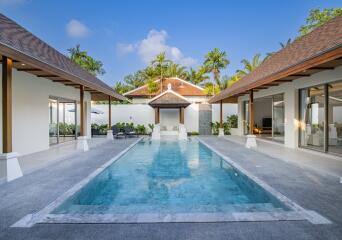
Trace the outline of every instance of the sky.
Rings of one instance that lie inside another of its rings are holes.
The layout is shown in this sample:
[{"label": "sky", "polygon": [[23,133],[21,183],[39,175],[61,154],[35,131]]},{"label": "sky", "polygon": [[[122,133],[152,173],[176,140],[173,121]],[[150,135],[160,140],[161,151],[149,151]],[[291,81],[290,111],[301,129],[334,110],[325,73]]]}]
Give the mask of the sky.
[{"label": "sky", "polygon": [[241,60],[245,58],[250,60],[257,52],[263,55],[278,50],[281,42],[285,42],[290,38],[294,39],[298,34],[299,27],[304,24],[311,8],[322,8],[341,7],[341,0],[288,0],[284,1],[264,0],[255,1],[205,0],[175,0],[171,1],[143,0],[108,1],[64,0],[0,0],[0,12],[13,20],[64,54],[67,54],[67,49],[78,44],[94,58],[103,62],[106,73],[98,77],[112,87],[118,81],[122,81],[125,76],[147,66],[153,57],[159,53],[165,51],[168,58],[180,64],[195,68],[201,65],[207,52],[216,47],[226,52],[230,63],[223,74],[232,75],[238,69],[242,67]]}]

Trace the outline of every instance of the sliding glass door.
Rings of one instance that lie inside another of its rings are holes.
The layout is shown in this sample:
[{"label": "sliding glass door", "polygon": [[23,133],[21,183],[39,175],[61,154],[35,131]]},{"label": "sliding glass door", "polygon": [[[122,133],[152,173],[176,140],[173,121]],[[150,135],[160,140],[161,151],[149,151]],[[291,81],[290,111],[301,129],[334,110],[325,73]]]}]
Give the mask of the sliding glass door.
[{"label": "sliding glass door", "polygon": [[272,113],[272,140],[280,142],[284,142],[285,128],[285,114],[284,95],[282,94],[279,94],[272,96],[272,108],[273,106]]},{"label": "sliding glass door", "polygon": [[338,82],[332,83],[306,88],[300,90],[300,121],[301,123],[299,140],[300,147],[305,147],[325,152],[329,152],[338,154],[342,154],[342,81]]},{"label": "sliding glass door", "polygon": [[312,87],[305,89],[301,90],[301,101],[300,99],[301,107],[301,113],[302,125],[300,133],[300,143],[302,147],[313,148],[324,152],[324,121],[325,123],[324,114],[325,109],[324,96],[324,86],[318,86],[316,87]]},{"label": "sliding glass door", "polygon": [[327,117],[328,115],[328,151],[334,153],[338,154],[342,154],[342,82],[333,83],[328,85],[328,92],[329,96],[328,101],[328,112]]},{"label": "sliding glass door", "polygon": [[58,143],[58,115],[57,100],[55,99],[49,99],[49,145]]},{"label": "sliding glass door", "polygon": [[68,99],[55,97],[50,97],[49,100],[49,141],[50,145],[56,144],[68,141],[73,140],[77,137],[76,125],[77,119],[77,106],[76,101]]}]

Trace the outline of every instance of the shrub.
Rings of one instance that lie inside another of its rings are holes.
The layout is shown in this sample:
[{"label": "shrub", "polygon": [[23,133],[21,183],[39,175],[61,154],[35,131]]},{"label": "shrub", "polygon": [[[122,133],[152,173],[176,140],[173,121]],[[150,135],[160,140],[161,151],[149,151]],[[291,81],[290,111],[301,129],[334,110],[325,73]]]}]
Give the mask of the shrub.
[{"label": "shrub", "polygon": [[135,132],[136,130],[137,134],[142,135],[146,135],[146,129],[144,125],[140,125],[138,124],[135,129]]},{"label": "shrub", "polygon": [[238,116],[234,114],[234,115],[227,116],[227,121],[229,128],[238,128]]},{"label": "shrub", "polygon": [[197,132],[189,132],[190,137],[191,136],[196,136],[200,134]]},{"label": "shrub", "polygon": [[154,126],[154,124],[148,124],[148,126],[151,130],[151,132],[153,132]]}]

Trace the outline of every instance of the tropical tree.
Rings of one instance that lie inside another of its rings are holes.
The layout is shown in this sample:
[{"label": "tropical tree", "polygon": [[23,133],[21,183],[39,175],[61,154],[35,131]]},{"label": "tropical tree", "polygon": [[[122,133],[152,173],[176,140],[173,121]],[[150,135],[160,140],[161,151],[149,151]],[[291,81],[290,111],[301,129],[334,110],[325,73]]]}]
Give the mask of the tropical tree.
[{"label": "tropical tree", "polygon": [[175,64],[177,63],[169,62],[171,63],[167,66],[165,74],[165,77],[178,77],[184,79],[187,77],[186,67],[184,66],[179,65],[181,64]]},{"label": "tropical tree", "polygon": [[244,68],[236,71],[237,74],[241,77],[242,77],[250,73],[258,67],[263,61],[260,54],[256,54],[252,59],[251,61],[246,59],[244,59],[240,62],[244,65]]},{"label": "tropical tree", "polygon": [[316,28],[322,25],[333,18],[341,14],[342,14],[342,8],[327,8],[322,10],[322,11],[318,8],[311,10],[309,15],[306,19],[306,24],[302,25],[299,30],[300,37],[301,36],[303,36],[307,34]]},{"label": "tropical tree", "polygon": [[114,86],[113,87],[113,88],[117,93],[122,94],[127,92],[133,89],[133,88],[128,85],[121,82],[116,82]]},{"label": "tropical tree", "polygon": [[279,43],[281,47],[281,49],[285,48],[291,44],[292,42],[291,38],[289,38],[285,43],[279,42]]},{"label": "tropical tree", "polygon": [[221,91],[219,85],[215,84],[212,82],[206,82],[204,85],[204,93],[209,96],[212,96],[217,94]]},{"label": "tropical tree", "polygon": [[195,69],[191,68],[190,69],[188,72],[186,79],[188,81],[196,85],[200,85],[201,84],[205,81],[209,80],[209,76],[207,74],[208,70],[203,67],[201,67],[196,71]]},{"label": "tropical tree", "polygon": [[152,94],[158,92],[159,88],[158,83],[155,81],[151,79],[152,80],[148,80],[147,83],[147,89],[150,94]]},{"label": "tropical tree", "polygon": [[229,87],[233,85],[235,83],[241,79],[241,75],[237,74],[236,74],[232,76],[231,76],[228,81],[227,87]]},{"label": "tropical tree", "polygon": [[146,81],[145,82],[144,74],[142,70],[140,70],[134,73],[124,77],[124,83],[129,86],[129,87],[133,89],[144,85]]},{"label": "tropical tree", "polygon": [[226,68],[229,63],[230,63],[227,57],[227,53],[224,51],[221,52],[218,48],[214,48],[213,50],[208,53],[205,57],[205,59],[203,65],[207,71],[212,73],[213,75],[214,80],[217,86],[218,84],[219,86],[220,74],[222,69]]},{"label": "tropical tree", "polygon": [[155,58],[151,63],[155,70],[156,71],[159,73],[160,79],[160,85],[161,91],[163,88],[163,81],[165,73],[171,62],[171,61],[166,59],[166,55],[165,52],[161,52],[163,53],[158,54]]},{"label": "tropical tree", "polygon": [[90,73],[95,76],[99,75],[103,75],[105,72],[104,68],[103,70],[103,65],[101,61],[96,60],[90,56],[88,55],[87,51],[84,51],[80,49],[80,44],[77,44],[76,47],[71,48],[67,49],[67,50],[69,54],[69,58],[76,64],[80,66],[84,69]]}]

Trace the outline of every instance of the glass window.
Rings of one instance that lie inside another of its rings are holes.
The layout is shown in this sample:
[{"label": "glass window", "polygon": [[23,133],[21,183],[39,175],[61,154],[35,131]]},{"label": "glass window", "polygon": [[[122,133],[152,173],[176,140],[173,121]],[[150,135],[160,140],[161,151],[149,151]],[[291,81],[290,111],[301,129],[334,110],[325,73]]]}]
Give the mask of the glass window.
[{"label": "glass window", "polygon": [[311,87],[306,89],[302,89],[300,93],[300,107],[301,105],[300,114],[301,119],[300,142],[300,146],[305,147],[313,148],[324,152],[324,120],[325,116],[324,95],[324,86],[323,86]]},{"label": "glass window", "polygon": [[49,100],[49,141],[50,145],[64,142],[76,139],[76,125],[77,115],[76,102],[72,100],[69,100],[56,97],[51,97]]},{"label": "glass window", "polygon": [[49,99],[49,142],[50,144],[54,144],[58,143],[58,123],[57,125],[58,119],[58,113],[57,104],[57,100],[53,99]]},{"label": "glass window", "polygon": [[328,130],[329,128],[328,137],[328,151],[333,153],[342,154],[342,81],[337,83],[329,84],[328,87]]},{"label": "glass window", "polygon": [[284,98],[283,94],[273,95],[273,127],[272,131],[273,135],[272,137],[274,141],[284,142],[285,128],[285,113]]}]

